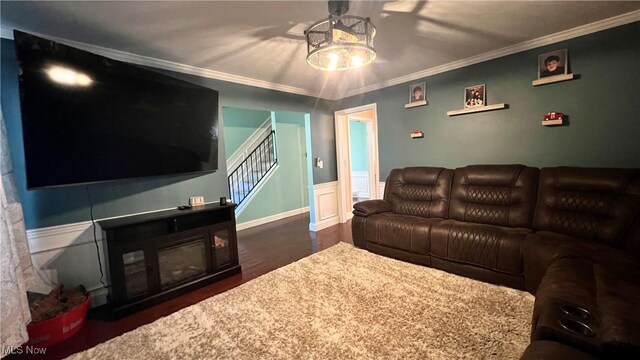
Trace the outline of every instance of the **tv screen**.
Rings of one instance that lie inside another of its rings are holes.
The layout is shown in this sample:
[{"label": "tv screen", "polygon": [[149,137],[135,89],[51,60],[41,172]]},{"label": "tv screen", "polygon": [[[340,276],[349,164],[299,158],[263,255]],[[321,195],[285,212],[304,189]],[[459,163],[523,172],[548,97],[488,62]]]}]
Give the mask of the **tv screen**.
[{"label": "tv screen", "polygon": [[19,83],[27,185],[28,189],[141,177],[215,171],[217,167],[218,150],[218,91],[200,86],[130,64],[108,58],[15,30],[14,40],[19,68]]}]

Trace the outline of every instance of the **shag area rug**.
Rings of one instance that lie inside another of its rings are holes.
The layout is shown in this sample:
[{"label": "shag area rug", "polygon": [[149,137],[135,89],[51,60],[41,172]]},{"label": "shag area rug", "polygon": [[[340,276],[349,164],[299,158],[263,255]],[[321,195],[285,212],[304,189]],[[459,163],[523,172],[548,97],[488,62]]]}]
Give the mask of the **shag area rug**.
[{"label": "shag area rug", "polygon": [[534,298],[528,293],[485,283],[373,254],[343,242],[328,249],[271,272],[233,289],[210,298],[71,357],[75,359],[302,359],[478,359],[483,358],[518,359],[529,342],[530,322]]}]

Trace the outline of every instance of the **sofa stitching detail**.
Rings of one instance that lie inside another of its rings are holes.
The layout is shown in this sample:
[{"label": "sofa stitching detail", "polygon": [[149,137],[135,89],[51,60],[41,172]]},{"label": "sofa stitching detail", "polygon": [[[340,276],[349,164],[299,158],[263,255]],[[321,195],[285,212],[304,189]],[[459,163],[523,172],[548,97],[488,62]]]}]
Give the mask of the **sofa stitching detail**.
[{"label": "sofa stitching detail", "polygon": [[450,244],[449,237],[451,233],[451,229],[453,225],[454,224],[449,224],[447,231],[446,242],[446,255],[448,259],[449,257],[449,246]]},{"label": "sofa stitching detail", "polygon": [[414,247],[414,240],[413,242],[414,236],[414,229],[417,222],[413,222],[411,225],[409,233],[410,249],[413,251],[417,250]]}]

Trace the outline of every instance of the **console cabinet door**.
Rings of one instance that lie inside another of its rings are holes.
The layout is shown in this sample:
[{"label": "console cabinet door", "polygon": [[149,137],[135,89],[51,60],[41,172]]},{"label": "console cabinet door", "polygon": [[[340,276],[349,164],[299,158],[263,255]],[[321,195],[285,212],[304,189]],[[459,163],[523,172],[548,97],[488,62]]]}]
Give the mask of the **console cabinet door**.
[{"label": "console cabinet door", "polygon": [[233,266],[238,264],[237,244],[236,233],[233,228],[226,226],[216,227],[212,232],[211,230],[210,241],[211,253],[213,258],[214,272]]},{"label": "console cabinet door", "polygon": [[137,241],[130,243],[116,242],[108,240],[108,248],[111,289],[111,300],[115,304],[122,304],[134,301],[151,295],[156,292],[156,285],[154,266],[155,249]]},{"label": "console cabinet door", "polygon": [[124,274],[124,297],[127,299],[132,299],[149,293],[150,289],[149,274],[147,262],[148,257],[145,254],[145,250],[134,250],[122,254],[122,258]]}]

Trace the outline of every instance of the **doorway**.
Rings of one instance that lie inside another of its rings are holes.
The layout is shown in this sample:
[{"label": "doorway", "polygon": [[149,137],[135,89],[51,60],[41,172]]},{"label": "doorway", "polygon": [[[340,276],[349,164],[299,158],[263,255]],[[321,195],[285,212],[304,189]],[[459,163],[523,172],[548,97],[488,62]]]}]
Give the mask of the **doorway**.
[{"label": "doorway", "polygon": [[349,133],[351,173],[350,176],[352,188],[351,190],[353,203],[370,199],[371,193],[371,185],[369,174],[369,163],[368,140],[371,124],[367,121],[353,116],[349,116]]},{"label": "doorway", "polygon": [[379,180],[377,121],[377,108],[375,103],[354,108],[338,111],[335,114],[336,142],[336,152],[338,160],[338,207],[340,222],[345,222],[352,217],[352,208],[354,203],[360,201],[379,198],[378,184]]},{"label": "doorway", "polygon": [[[237,176],[231,176],[234,184],[240,184],[240,191],[245,192],[244,201],[236,209],[237,230],[244,229],[291,216],[308,212],[313,193],[312,178],[309,171],[310,163],[307,158],[310,118],[308,113],[281,111],[257,110],[224,107],[222,112],[223,118],[223,134],[228,167],[227,172],[230,176],[238,168],[244,170]],[[230,182],[229,187],[231,193],[235,187]],[[272,162],[272,153],[278,161]]]}]

